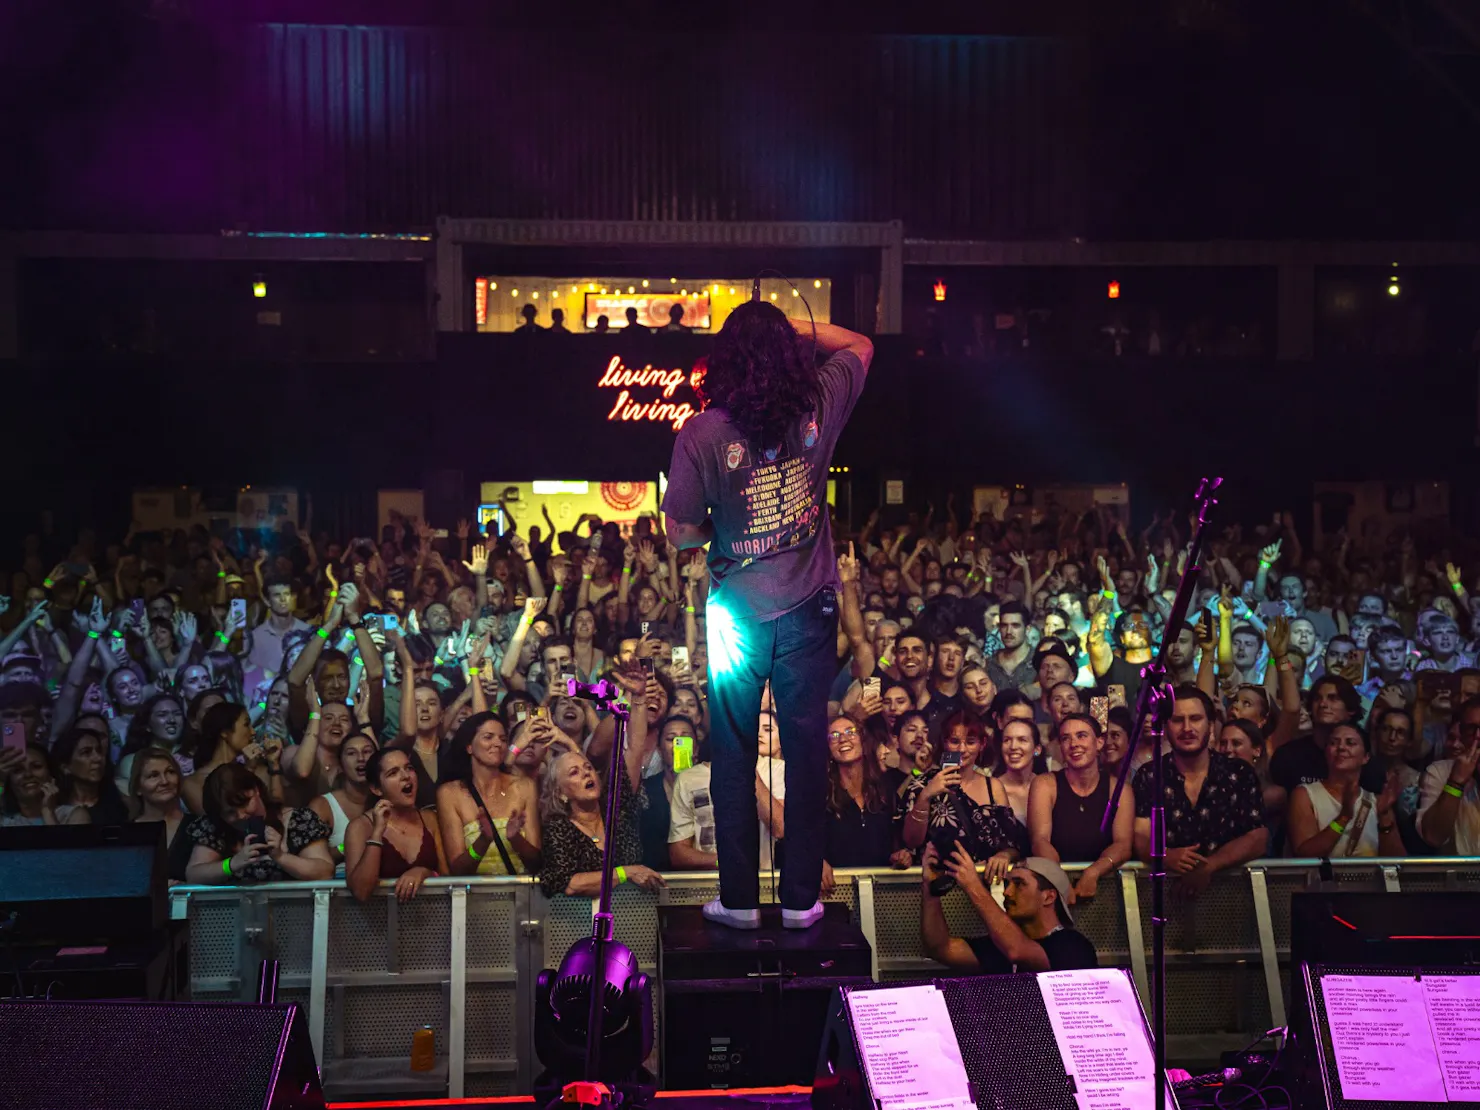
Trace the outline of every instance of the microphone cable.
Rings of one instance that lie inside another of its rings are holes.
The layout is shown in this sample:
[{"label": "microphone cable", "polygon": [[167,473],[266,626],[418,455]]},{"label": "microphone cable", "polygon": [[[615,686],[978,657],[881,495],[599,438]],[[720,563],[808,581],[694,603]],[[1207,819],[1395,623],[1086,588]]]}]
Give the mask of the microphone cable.
[{"label": "microphone cable", "polygon": [[815,317],[807,299],[795,282],[782,272],[773,268],[764,268],[755,275],[752,286],[752,302],[761,302],[760,288],[761,278],[766,275],[773,275],[787,284],[802,302],[807,311],[812,330],[812,363],[815,369],[817,362],[818,344]]}]

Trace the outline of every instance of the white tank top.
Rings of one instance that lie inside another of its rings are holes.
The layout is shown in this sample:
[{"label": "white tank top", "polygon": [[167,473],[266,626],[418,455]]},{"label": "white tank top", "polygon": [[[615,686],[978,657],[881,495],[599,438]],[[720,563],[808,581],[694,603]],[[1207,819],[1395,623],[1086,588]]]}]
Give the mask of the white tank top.
[{"label": "white tank top", "polygon": [[[1369,791],[1361,790],[1351,821],[1329,854],[1331,858],[1362,857],[1376,857],[1379,853],[1378,816],[1376,806],[1376,797]],[[1306,792],[1313,807],[1318,829],[1324,828],[1339,817],[1342,803],[1328,791],[1321,782],[1302,784],[1300,788]],[[1366,817],[1359,831],[1352,827],[1366,809]]]},{"label": "white tank top", "polygon": [[331,835],[329,842],[336,850],[341,850],[350,820],[335,796],[330,792],[324,796],[333,818]]}]

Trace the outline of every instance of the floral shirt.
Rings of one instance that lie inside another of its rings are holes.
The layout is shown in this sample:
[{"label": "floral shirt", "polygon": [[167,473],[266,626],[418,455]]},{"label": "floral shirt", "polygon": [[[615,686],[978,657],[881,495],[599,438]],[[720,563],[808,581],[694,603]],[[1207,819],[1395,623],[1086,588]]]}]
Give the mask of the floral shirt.
[{"label": "floral shirt", "polygon": [[[540,882],[546,896],[562,894],[575,874],[602,870],[603,849],[563,814],[551,814],[542,822]],[[624,767],[617,776],[620,790],[617,827],[614,831],[613,866],[640,864],[644,860],[640,826],[640,813],[648,804],[647,793],[633,793]],[[605,813],[605,800],[603,796],[602,806]]]},{"label": "floral shirt", "polygon": [[[328,841],[332,828],[308,808],[283,810],[286,848],[289,854],[296,855],[315,841]],[[240,848],[240,839],[234,833],[230,841],[213,818],[202,815],[189,824],[182,839],[192,847],[197,844],[208,848],[224,858],[234,855]],[[263,855],[243,868],[233,870],[232,876],[239,883],[287,881],[292,878],[268,856]]]},{"label": "floral shirt", "polygon": [[[963,792],[948,790],[930,799],[928,840],[940,846],[959,838],[975,860],[982,861],[1005,849],[1015,850],[1022,856],[1028,856],[1029,840],[1026,827],[1018,822],[1004,791],[987,777],[990,802],[984,805],[979,804]],[[905,786],[896,819],[902,822],[913,808],[921,792],[940,770],[936,768],[923,777],[913,775]],[[960,800],[958,805],[953,799],[953,794]]]},{"label": "floral shirt", "polygon": [[[1260,777],[1251,765],[1210,750],[1208,770],[1196,803],[1189,802],[1184,775],[1177,767],[1172,752],[1163,756],[1164,802],[1166,813],[1166,843],[1168,848],[1195,847],[1205,855],[1249,832],[1266,825]],[[1149,818],[1151,814],[1153,765],[1149,762],[1136,772],[1133,782],[1137,818]]]}]

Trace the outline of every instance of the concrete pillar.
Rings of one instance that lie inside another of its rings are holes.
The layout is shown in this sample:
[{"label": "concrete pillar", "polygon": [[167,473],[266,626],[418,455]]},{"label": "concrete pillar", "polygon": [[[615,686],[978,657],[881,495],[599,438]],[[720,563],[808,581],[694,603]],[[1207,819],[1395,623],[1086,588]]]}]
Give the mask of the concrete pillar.
[{"label": "concrete pillar", "polygon": [[887,243],[880,250],[879,298],[876,325],[876,332],[880,334],[897,334],[903,331],[903,284],[904,240],[902,221],[892,221]]},{"label": "concrete pillar", "polygon": [[1287,265],[1280,266],[1278,274],[1277,323],[1277,358],[1282,361],[1308,361],[1314,358],[1315,304],[1314,266],[1308,265]]},{"label": "concrete pillar", "polygon": [[466,309],[471,294],[464,286],[464,245],[451,237],[447,217],[439,217],[437,227],[435,289],[437,302],[435,318],[437,331],[450,332],[471,330]]}]

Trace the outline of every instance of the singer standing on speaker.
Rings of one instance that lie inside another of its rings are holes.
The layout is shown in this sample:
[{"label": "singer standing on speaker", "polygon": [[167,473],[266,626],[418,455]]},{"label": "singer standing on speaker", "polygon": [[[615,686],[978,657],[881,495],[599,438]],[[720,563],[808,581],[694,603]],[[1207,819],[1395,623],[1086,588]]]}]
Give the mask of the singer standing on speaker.
[{"label": "singer standing on speaker", "polygon": [[[756,791],[757,727],[764,685],[771,682],[785,767],[786,829],[779,890],[785,926],[804,929],[821,917],[820,891],[826,823],[828,690],[836,672],[837,576],[826,497],[827,475],[835,444],[864,386],[874,347],[869,339],[836,326],[817,324],[805,320],[790,320],[775,306],[759,301],[757,280],[752,301],[731,312],[715,341],[702,387],[709,403],[705,411],[685,423],[675,444],[664,505],[669,539],[683,549],[709,544],[710,593],[706,610],[711,717],[711,789],[715,810],[720,896],[704,908],[706,918],[740,929],[759,927],[759,829]],[[819,367],[816,352],[829,356]]]}]

